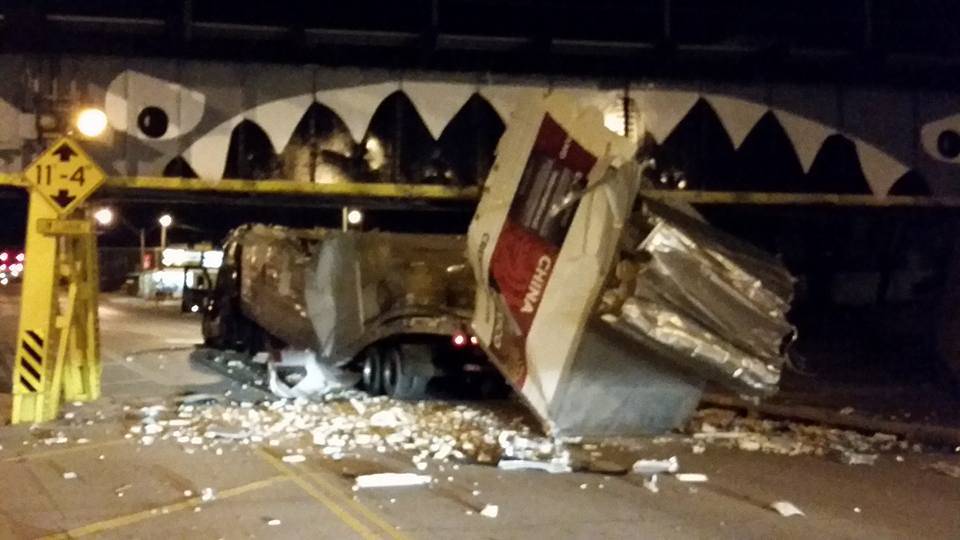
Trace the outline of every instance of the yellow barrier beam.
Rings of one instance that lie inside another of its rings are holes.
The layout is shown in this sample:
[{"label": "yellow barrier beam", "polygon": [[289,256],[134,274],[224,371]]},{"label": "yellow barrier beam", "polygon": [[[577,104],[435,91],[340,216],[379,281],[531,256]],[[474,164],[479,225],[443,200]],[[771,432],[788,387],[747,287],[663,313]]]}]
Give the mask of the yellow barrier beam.
[{"label": "yellow barrier beam", "polygon": [[[245,194],[297,195],[309,197],[340,197],[469,201],[478,199],[483,189],[475,186],[464,187],[424,184],[360,183],[315,184],[279,179],[258,180],[254,181],[237,179],[210,180],[187,178],[149,177],[108,177],[101,188],[113,190],[141,190],[167,192]],[[651,200],[685,202],[690,204],[721,205],[876,207],[897,207],[960,208],[960,196],[914,196],[892,195],[881,197],[870,194],[798,193],[710,191],[641,190],[640,195]],[[19,174],[0,174],[0,185],[25,188],[30,186]]]},{"label": "yellow barrier beam", "polygon": [[426,184],[348,183],[318,184],[275,179],[263,180],[239,180],[235,179],[211,180],[159,177],[109,177],[101,189],[139,190],[208,193],[294,195],[329,197],[403,198],[437,200],[476,200],[481,192],[478,187],[460,187]]}]

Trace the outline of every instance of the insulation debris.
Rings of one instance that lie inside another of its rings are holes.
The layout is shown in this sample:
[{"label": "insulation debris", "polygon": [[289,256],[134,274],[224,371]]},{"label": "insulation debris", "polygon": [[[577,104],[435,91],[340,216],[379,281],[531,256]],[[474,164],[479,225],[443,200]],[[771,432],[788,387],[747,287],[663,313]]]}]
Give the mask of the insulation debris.
[{"label": "insulation debris", "polygon": [[480,512],[480,516],[481,515],[488,518],[497,518],[499,513],[499,506],[492,504],[486,504]]},{"label": "insulation debris", "polygon": [[426,485],[430,484],[432,480],[432,476],[428,475],[421,475],[410,473],[376,473],[378,474],[361,475],[355,478],[355,487],[359,489],[397,487]]},{"label": "insulation debris", "polygon": [[899,440],[897,436],[885,433],[865,434],[831,427],[779,420],[743,417],[731,410],[707,408],[699,410],[688,425],[687,430],[691,435],[694,445],[706,444],[749,451],[792,456],[804,455],[833,456],[841,462],[852,465],[873,465],[878,457],[878,453],[908,450],[913,447],[906,441]]},{"label": "insulation debris", "polygon": [[646,475],[654,475],[664,473],[676,473],[679,469],[678,459],[674,456],[665,460],[650,460],[642,459],[635,462],[632,467],[632,472],[637,474]]},{"label": "insulation debris", "polygon": [[[129,435],[137,437],[142,444],[153,443],[153,439],[177,442],[187,451],[205,450],[218,453],[231,447],[257,444],[284,448],[288,454],[284,461],[305,459],[312,452],[336,459],[360,450],[403,452],[411,456],[412,464],[422,471],[429,460],[440,461],[450,460],[495,464],[503,458],[563,463],[569,462],[569,454],[561,445],[532,431],[527,418],[516,413],[507,414],[481,404],[471,405],[436,402],[404,402],[352,392],[348,399],[312,401],[303,398],[259,403],[217,404],[205,407],[155,408],[151,415],[127,417],[135,422],[128,426]],[[148,425],[154,434],[148,436],[143,432]]]},{"label": "insulation debris", "polygon": [[787,517],[795,516],[793,515],[805,516],[804,512],[799,509],[796,505],[788,501],[781,500],[771,503],[770,507],[777,512],[782,516]]},{"label": "insulation debris", "polygon": [[687,483],[704,483],[708,481],[707,475],[700,473],[678,473],[673,476],[679,481]]},{"label": "insulation debris", "polygon": [[554,474],[561,473],[568,473],[573,471],[570,465],[566,463],[549,461],[546,462],[540,461],[516,459],[517,460],[502,460],[497,464],[498,468],[509,471],[524,470],[538,470]]},{"label": "insulation debris", "polygon": [[927,468],[933,470],[945,475],[955,478],[960,479],[960,465],[952,465],[943,461],[938,461],[926,467]]}]

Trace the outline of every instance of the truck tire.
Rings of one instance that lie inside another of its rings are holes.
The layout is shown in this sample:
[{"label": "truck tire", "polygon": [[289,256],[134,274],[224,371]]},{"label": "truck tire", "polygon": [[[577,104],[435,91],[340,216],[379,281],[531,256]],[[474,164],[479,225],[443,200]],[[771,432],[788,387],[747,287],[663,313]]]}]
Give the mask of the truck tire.
[{"label": "truck tire", "polygon": [[380,349],[375,346],[371,346],[365,352],[362,365],[362,384],[365,391],[372,396],[378,396],[384,394],[383,381],[383,361]]},{"label": "truck tire", "polygon": [[405,400],[427,399],[427,387],[429,382],[433,377],[436,371],[432,362],[432,349],[428,346],[395,344],[383,348],[382,365],[382,380],[385,393],[393,398]]}]

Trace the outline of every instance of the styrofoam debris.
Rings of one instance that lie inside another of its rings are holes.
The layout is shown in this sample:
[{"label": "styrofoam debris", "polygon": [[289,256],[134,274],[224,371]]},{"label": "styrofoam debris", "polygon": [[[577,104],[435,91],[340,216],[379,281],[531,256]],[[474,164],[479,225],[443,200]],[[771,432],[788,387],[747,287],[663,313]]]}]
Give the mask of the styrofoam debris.
[{"label": "styrofoam debris", "polygon": [[868,454],[849,451],[843,451],[841,454],[841,462],[848,465],[874,465],[878,457],[878,454]]},{"label": "styrofoam debris", "polygon": [[795,516],[793,515],[805,516],[804,512],[802,511],[795,505],[788,501],[782,500],[771,503],[770,507],[777,512],[782,516],[787,517]]},{"label": "styrofoam debris", "polygon": [[943,461],[939,461],[925,467],[945,475],[955,478],[960,479],[960,465],[952,465]]},{"label": "styrofoam debris", "polygon": [[201,501],[206,502],[210,502],[216,499],[216,491],[212,488],[208,487],[201,490]]},{"label": "styrofoam debris", "polygon": [[393,487],[412,486],[427,485],[432,481],[432,477],[428,475],[421,475],[410,473],[375,473],[377,474],[361,475],[356,477],[355,482],[355,486],[360,489]]},{"label": "styrofoam debris", "polygon": [[480,516],[481,515],[488,518],[498,518],[499,509],[498,505],[490,504],[486,504],[480,512]]},{"label": "styrofoam debris", "polygon": [[644,475],[650,475],[664,473],[676,473],[679,469],[679,465],[676,456],[673,456],[665,460],[650,460],[644,459],[638,460],[633,464],[632,469],[633,473]]},{"label": "styrofoam debris", "polygon": [[502,460],[498,462],[498,468],[509,471],[522,470],[539,470],[554,474],[561,473],[568,473],[573,470],[568,464],[555,462],[545,462],[529,460],[515,459],[513,460]]},{"label": "styrofoam debris", "polygon": [[278,526],[282,523],[280,519],[274,519],[268,519],[265,523],[269,526]]},{"label": "styrofoam debris", "polygon": [[678,473],[674,475],[677,480],[682,482],[691,483],[703,483],[708,481],[707,475],[699,473]]},{"label": "styrofoam debris", "polygon": [[658,475],[654,474],[643,479],[643,486],[649,491],[653,493],[659,493],[658,480]]},{"label": "styrofoam debris", "polygon": [[75,479],[78,477],[77,473],[70,471],[66,472],[65,471],[62,475],[63,479]]},{"label": "styrofoam debris", "polygon": [[288,463],[301,463],[306,461],[306,457],[301,454],[288,454],[290,455],[285,455],[281,458],[283,462]]}]

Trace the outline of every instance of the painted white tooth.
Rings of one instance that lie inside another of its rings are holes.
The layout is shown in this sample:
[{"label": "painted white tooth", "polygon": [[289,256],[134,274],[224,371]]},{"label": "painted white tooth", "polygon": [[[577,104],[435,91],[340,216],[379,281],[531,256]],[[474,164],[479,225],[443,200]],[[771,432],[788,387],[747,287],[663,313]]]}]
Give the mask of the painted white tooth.
[{"label": "painted white tooth", "polygon": [[246,117],[255,122],[265,131],[271,142],[276,153],[282,153],[287,144],[294,130],[305,112],[313,101],[313,93],[307,93],[291,97],[276,100],[258,106],[249,111]]},{"label": "painted white tooth", "polygon": [[642,122],[647,132],[651,134],[659,145],[663,142],[686,115],[701,96],[695,92],[677,91],[641,90],[631,94],[637,104],[638,109],[642,116]]},{"label": "painted white tooth", "polygon": [[542,95],[546,92],[545,88],[541,87],[518,85],[489,85],[481,87],[480,93],[491,105],[496,111],[505,124],[509,122],[518,103],[519,103],[532,94],[538,93]]},{"label": "painted white tooth", "polygon": [[444,129],[476,90],[474,85],[465,84],[426,82],[404,81],[402,85],[403,92],[410,98],[428,129],[435,140],[439,139]]},{"label": "painted white tooth", "polygon": [[805,173],[808,172],[825,139],[837,132],[821,123],[782,110],[774,109],[774,113],[784,129],[792,144]]},{"label": "painted white tooth", "polygon": [[183,152],[182,156],[201,179],[221,179],[224,172],[231,134],[234,128],[242,121],[243,117],[238,115],[217,126],[201,138],[197,140]]},{"label": "painted white tooth", "polygon": [[388,82],[376,84],[316,91],[317,101],[333,110],[345,123],[355,141],[362,141],[373,114],[386,97],[399,89],[399,82]]},{"label": "painted white tooth", "polygon": [[897,180],[908,171],[908,167],[904,164],[878,148],[859,139],[854,139],[856,149],[863,173],[874,195],[881,197],[886,196]]},{"label": "painted white tooth", "polygon": [[766,105],[728,96],[708,95],[706,99],[714,109],[732,141],[734,148],[739,148],[746,137],[760,119],[769,109]]}]

